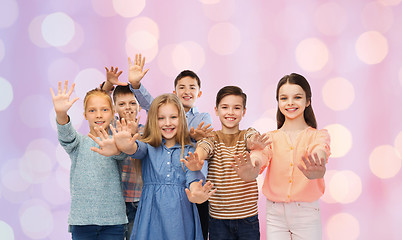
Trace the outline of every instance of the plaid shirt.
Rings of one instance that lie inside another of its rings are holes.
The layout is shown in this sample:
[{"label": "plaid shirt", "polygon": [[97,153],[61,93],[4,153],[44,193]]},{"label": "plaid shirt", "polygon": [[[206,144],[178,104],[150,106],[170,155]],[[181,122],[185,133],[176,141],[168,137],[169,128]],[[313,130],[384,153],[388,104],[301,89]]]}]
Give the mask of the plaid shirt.
[{"label": "plaid shirt", "polygon": [[[139,201],[141,195],[142,187],[142,178],[141,174],[136,174],[136,172],[133,166],[133,162],[132,162],[134,159],[130,157],[126,158],[128,159],[123,160],[122,167],[122,175],[123,191],[123,195],[125,199],[125,202],[135,202]],[[138,161],[140,160],[136,160],[134,161]]]},{"label": "plaid shirt", "polygon": [[[132,161],[141,161],[139,160],[135,160],[131,157],[127,157],[126,159],[122,161],[121,167],[122,171],[121,178],[122,176],[123,191],[123,195],[126,203],[127,202],[135,202],[139,201],[141,195],[142,187],[142,178],[141,171],[136,171],[134,168],[134,162]],[[142,133],[144,127],[141,123],[137,132]],[[139,174],[136,173],[138,172]]]}]

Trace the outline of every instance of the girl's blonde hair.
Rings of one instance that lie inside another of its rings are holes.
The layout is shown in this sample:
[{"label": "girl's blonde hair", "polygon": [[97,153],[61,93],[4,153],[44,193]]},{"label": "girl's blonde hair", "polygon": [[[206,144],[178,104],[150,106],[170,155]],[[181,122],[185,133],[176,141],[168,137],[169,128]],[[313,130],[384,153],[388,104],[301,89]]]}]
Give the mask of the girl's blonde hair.
[{"label": "girl's blonde hair", "polygon": [[88,101],[91,96],[98,96],[105,97],[108,101],[110,105],[112,112],[114,109],[113,102],[109,94],[105,91],[101,89],[97,88],[92,90],[91,90],[87,92],[83,102],[84,104],[84,111],[85,111],[87,107],[87,103]]},{"label": "girl's blonde hair", "polygon": [[177,107],[179,115],[179,124],[175,138],[176,142],[182,146],[182,154],[184,149],[184,145],[191,144],[191,141],[188,128],[184,109],[179,99],[176,95],[172,94],[163,94],[154,99],[149,109],[148,114],[147,121],[144,130],[142,141],[151,145],[154,147],[158,147],[162,142],[162,136],[161,132],[159,128],[158,119],[158,111],[161,106],[167,104],[172,104]]}]

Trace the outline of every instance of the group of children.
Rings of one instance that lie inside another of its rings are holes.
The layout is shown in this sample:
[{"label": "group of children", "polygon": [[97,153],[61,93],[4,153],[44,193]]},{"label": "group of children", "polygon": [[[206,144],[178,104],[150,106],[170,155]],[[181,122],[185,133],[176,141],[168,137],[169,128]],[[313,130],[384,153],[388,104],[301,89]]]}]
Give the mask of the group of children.
[{"label": "group of children", "polygon": [[[311,88],[303,76],[294,73],[284,76],[277,85],[276,98],[278,103],[277,118],[277,130],[262,134],[255,129],[239,130],[239,124],[246,111],[247,95],[238,86],[226,86],[220,89],[216,98],[215,112],[221,123],[221,130],[213,131],[211,116],[207,113],[200,113],[195,106],[196,100],[202,95],[200,78],[193,72],[186,69],[175,78],[173,94],[164,94],[153,99],[141,82],[148,70],[144,70],[145,59],[137,54],[133,62],[129,59],[129,83],[118,81],[121,71],[116,68],[106,69],[107,80],[101,87],[87,92],[84,101],[84,115],[89,124],[90,132],[87,136],[79,134],[74,130],[67,112],[78,98],[70,100],[74,84],[68,90],[68,81],[62,86],[60,81],[57,94],[51,89],[56,117],[59,141],[71,158],[70,182],[71,194],[71,208],[68,222],[73,239],[212,239],[260,239],[258,212],[258,191],[256,179],[266,168],[266,174],[262,189],[267,201],[267,239],[321,239],[321,224],[319,202],[325,188],[324,182],[325,166],[330,153],[328,131],[318,130],[311,104]],[[148,113],[145,126],[140,125],[137,115],[141,107]],[[113,90],[113,103],[110,95]]]}]

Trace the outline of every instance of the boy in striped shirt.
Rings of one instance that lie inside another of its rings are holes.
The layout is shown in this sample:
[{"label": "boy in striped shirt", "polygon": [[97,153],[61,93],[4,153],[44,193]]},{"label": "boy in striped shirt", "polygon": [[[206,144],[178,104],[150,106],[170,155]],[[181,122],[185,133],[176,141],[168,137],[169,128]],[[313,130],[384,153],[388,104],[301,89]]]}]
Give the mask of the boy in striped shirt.
[{"label": "boy in striped shirt", "polygon": [[225,86],[217,93],[215,111],[221,123],[222,129],[217,131],[213,131],[211,137],[202,139],[197,142],[197,147],[194,153],[182,160],[190,170],[194,170],[201,169],[204,160],[208,160],[208,171],[207,180],[211,181],[217,190],[215,194],[209,198],[210,207],[209,208],[209,240],[222,239],[260,239],[257,200],[258,202],[258,189],[256,179],[247,182],[242,180],[238,175],[233,167],[235,163],[235,157],[251,160],[248,154],[247,139],[259,135],[255,129],[251,128],[244,130],[239,130],[239,124],[246,111],[246,102],[247,96],[239,87],[233,86]]}]

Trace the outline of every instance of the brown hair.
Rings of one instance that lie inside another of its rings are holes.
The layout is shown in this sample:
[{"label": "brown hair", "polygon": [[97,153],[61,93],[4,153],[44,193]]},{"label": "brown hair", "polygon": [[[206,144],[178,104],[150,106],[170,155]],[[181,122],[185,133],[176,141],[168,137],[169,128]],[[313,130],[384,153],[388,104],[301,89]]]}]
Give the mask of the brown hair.
[{"label": "brown hair", "polygon": [[[305,108],[304,113],[304,117],[305,121],[310,127],[317,128],[317,124],[315,116],[312,107],[312,101],[311,103],[312,94],[310,86],[307,80],[302,75],[295,73],[291,73],[290,75],[286,75],[280,79],[277,86],[276,95],[276,100],[279,101],[279,89],[286,83],[299,85],[304,91],[306,95],[306,99],[308,103],[309,101],[309,106]],[[285,117],[280,111],[278,105],[277,114],[277,129],[280,129],[283,125],[285,121]]]},{"label": "brown hair", "polygon": [[218,108],[219,103],[220,103],[223,98],[229,95],[241,96],[243,99],[243,109],[246,108],[247,95],[242,91],[242,89],[236,86],[226,86],[222,88],[221,88],[217,94],[216,99],[216,107]]}]

